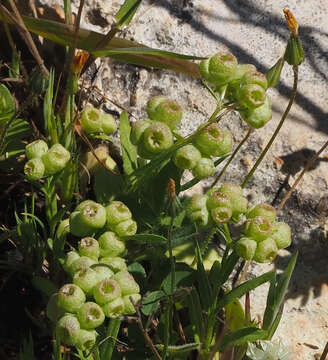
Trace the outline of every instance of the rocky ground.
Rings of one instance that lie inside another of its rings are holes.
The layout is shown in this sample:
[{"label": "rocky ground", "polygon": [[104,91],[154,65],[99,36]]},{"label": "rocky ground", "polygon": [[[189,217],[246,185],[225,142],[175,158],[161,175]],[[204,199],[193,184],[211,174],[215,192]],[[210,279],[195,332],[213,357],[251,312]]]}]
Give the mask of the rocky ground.
[{"label": "rocky ground", "polygon": [[[235,0],[145,0],[130,28],[123,33],[125,37],[152,47],[201,56],[209,55],[221,50],[229,50],[237,57],[240,63],[251,63],[264,73],[282,55],[289,35],[284,19],[282,9],[288,6],[300,23],[300,33],[307,58],[299,70],[299,88],[296,102],[277,140],[246,189],[251,203],[263,201],[277,205],[306,162],[326,142],[328,131],[327,111],[328,97],[328,57],[327,2],[323,0],[292,0],[288,1],[250,0],[239,1]],[[292,252],[299,250],[299,258],[286,303],[283,317],[276,336],[282,338],[293,346],[295,353],[294,359],[317,359],[328,339],[328,247],[326,229],[326,217],[328,213],[328,198],[326,194],[328,183],[328,155],[323,155],[306,175],[293,196],[282,211],[281,217],[290,224],[293,230],[293,245],[286,251],[281,252],[281,257],[272,265],[252,265],[248,277],[253,277],[273,267],[284,268]],[[181,130],[183,134],[188,134],[207,118],[214,109],[214,102],[198,81],[167,71],[153,70],[120,64],[109,59],[97,60],[98,70],[95,83],[103,94],[128,109],[138,118],[144,117],[146,100],[152,95],[165,94],[179,101],[185,112]],[[276,90],[270,90],[274,111],[273,119],[265,128],[254,132],[222,180],[240,183],[271,136],[287,104],[292,84],[292,70],[285,65],[281,83]],[[115,12],[123,1],[86,0],[82,26],[104,33],[109,29]],[[268,287],[263,286],[251,295],[253,317],[262,317]],[[224,124],[232,131],[236,144],[245,135],[246,128],[235,114],[224,119]],[[42,0],[37,6],[53,6],[59,2],[51,0]],[[106,101],[104,106],[114,111],[119,109]],[[74,11],[80,1],[74,0]],[[196,190],[202,192],[203,182]]]}]

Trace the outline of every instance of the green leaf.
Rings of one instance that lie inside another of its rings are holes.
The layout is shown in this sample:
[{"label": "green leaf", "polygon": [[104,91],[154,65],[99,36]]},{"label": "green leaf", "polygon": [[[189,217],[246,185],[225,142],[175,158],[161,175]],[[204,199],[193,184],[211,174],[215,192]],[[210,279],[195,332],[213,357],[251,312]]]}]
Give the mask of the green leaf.
[{"label": "green leaf", "polygon": [[232,252],[226,259],[224,263],[225,264],[221,264],[221,271],[218,278],[216,284],[212,286],[214,287],[221,287],[228,279],[235,267],[239,259],[239,257],[237,253],[236,252]]},{"label": "green leaf", "polygon": [[14,116],[16,109],[15,103],[13,98],[10,92],[6,86],[2,84],[0,84],[0,126],[4,125]]},{"label": "green leaf", "polygon": [[129,273],[134,277],[138,284],[142,287],[144,283],[147,276],[146,272],[144,268],[140,263],[136,262],[130,264],[127,269],[128,269]]},{"label": "green leaf", "polygon": [[39,276],[35,276],[32,278],[32,282],[33,286],[48,297],[50,297],[50,296],[58,291],[57,287],[49,280],[45,278]]},{"label": "green leaf", "polygon": [[120,8],[116,15],[115,14],[116,26],[118,27],[122,27],[129,24],[136,12],[141,3],[142,0],[126,0]]},{"label": "green leaf", "polygon": [[120,117],[120,138],[122,153],[123,165],[125,173],[129,175],[137,168],[137,154],[136,147],[131,143],[130,138],[131,128],[130,123],[128,118],[128,114],[125,110]]},{"label": "green leaf", "polygon": [[243,328],[245,325],[245,316],[243,308],[240,303],[238,299],[235,299],[229,303],[225,306],[225,319],[228,325],[230,330],[234,331]]},{"label": "green leaf", "polygon": [[194,287],[187,299],[188,303],[188,311],[192,328],[195,342],[200,342],[203,337],[204,327],[203,311],[201,305],[199,296],[197,291]]},{"label": "green leaf", "polygon": [[271,283],[267,300],[267,304],[264,315],[263,320],[263,329],[269,329],[276,318],[280,307],[283,301],[288,288],[289,283],[294,269],[296,264],[298,253],[296,252],[292,257],[288,264],[286,269],[280,277],[277,282],[271,282]]},{"label": "green leaf", "polygon": [[268,272],[256,278],[247,281],[238,286],[222,297],[219,301],[217,305],[217,309],[216,310],[218,311],[235,299],[239,298],[248,292],[256,288],[266,282],[271,280],[274,276],[274,272]]},{"label": "green leaf", "polygon": [[[167,347],[167,350],[168,354],[175,355],[183,354],[188,353],[193,350],[196,350],[200,348],[200,343],[196,342],[195,343],[191,343],[180,345],[175,346],[173,345]],[[155,347],[159,350],[161,351],[164,350],[164,345],[162,344],[156,344]]]},{"label": "green leaf", "polygon": [[219,346],[219,351],[223,351],[226,348],[234,346],[238,346],[246,344],[248,342],[253,342],[266,339],[267,335],[268,335],[267,331],[253,327],[247,327],[249,328],[245,328],[239,329],[228,334],[228,335],[224,336]]},{"label": "green leaf", "polygon": [[143,305],[141,310],[143,314],[147,316],[151,314],[153,312],[158,309],[159,305],[159,301],[164,297],[166,297],[165,293],[163,291],[159,290],[149,293],[143,300],[142,303]]},{"label": "green leaf", "polygon": [[[193,271],[189,266],[183,263],[178,263],[177,265],[176,263],[175,276],[175,280],[174,289],[178,288],[180,286],[188,286],[192,285],[192,281]],[[164,279],[161,285],[161,287],[166,294],[170,296],[171,290],[171,273],[169,273]]]},{"label": "green leaf", "polygon": [[[124,53],[110,56],[121,61],[137,65],[146,66],[163,69],[167,69],[186,74],[196,78],[200,78],[197,64],[187,60],[179,58],[169,58],[163,55],[139,54],[138,53],[130,54]],[[58,22],[28,17],[23,17],[24,22],[28,30],[47,39],[65,46],[73,46],[75,35],[75,26]],[[95,49],[95,45],[101,43],[104,39],[105,35],[93,31],[80,28],[77,40],[77,48],[91,52]],[[145,48],[144,45],[118,37],[114,37],[104,48],[110,50],[121,48],[138,47]],[[11,19],[4,15],[4,20],[12,24]],[[196,57],[191,57],[194,59],[200,59]]]},{"label": "green leaf", "polygon": [[164,236],[153,234],[137,234],[135,235],[122,237],[123,240],[130,241],[135,241],[141,244],[148,244],[152,245],[155,243],[163,245],[163,244],[167,244],[167,240],[168,241]]},{"label": "green leaf", "polygon": [[201,299],[203,306],[206,310],[210,307],[211,304],[212,290],[209,280],[206,274],[201,253],[198,243],[196,239],[196,250],[195,248],[197,263],[197,277],[199,288],[200,293],[202,294]]}]

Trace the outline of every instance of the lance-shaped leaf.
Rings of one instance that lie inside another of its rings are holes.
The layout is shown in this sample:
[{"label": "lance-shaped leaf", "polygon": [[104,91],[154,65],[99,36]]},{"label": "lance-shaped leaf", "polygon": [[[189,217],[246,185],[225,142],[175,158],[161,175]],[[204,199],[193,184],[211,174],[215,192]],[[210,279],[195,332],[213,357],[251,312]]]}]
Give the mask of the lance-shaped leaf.
[{"label": "lance-shaped leaf", "polygon": [[[197,64],[187,59],[199,60],[204,58],[192,56],[177,54],[154,49],[146,50],[146,46],[142,44],[117,37],[114,37],[102,50],[114,50],[116,54],[107,55],[120,61],[138,65],[171,70],[189,75],[196,78],[200,78]],[[37,19],[25,16],[23,19],[26,26],[29,31],[50,40],[65,46],[73,46],[75,35],[75,27],[71,25],[49,20]],[[105,35],[86,29],[80,28],[77,38],[77,48],[85,50],[92,53],[95,48],[96,44],[100,44],[104,40]],[[138,52],[126,53],[128,48],[143,48]],[[0,20],[6,21],[12,24],[12,20],[4,14]],[[121,54],[116,52],[120,48],[125,49]],[[149,51],[154,53],[147,53]]]},{"label": "lance-shaped leaf", "polygon": [[128,25],[131,21],[141,3],[142,0],[126,0],[120,8],[115,17],[117,27],[122,27]]}]

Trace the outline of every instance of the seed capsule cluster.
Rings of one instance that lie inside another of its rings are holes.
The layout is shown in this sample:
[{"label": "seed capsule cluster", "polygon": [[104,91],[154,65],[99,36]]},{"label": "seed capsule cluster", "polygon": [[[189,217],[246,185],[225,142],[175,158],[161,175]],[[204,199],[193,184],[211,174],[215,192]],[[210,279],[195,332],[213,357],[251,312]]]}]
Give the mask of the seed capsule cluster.
[{"label": "seed capsule cluster", "polygon": [[[53,295],[48,303],[47,314],[52,321],[57,322],[56,327],[57,335],[61,341],[68,345],[73,345],[82,350],[88,350],[95,344],[97,332],[94,330],[103,323],[106,317],[115,318],[124,315],[132,315],[135,311],[131,298],[136,304],[141,298],[139,285],[128,271],[126,263],[122,257],[126,251],[125,243],[117,232],[121,232],[121,227],[117,228],[117,226],[127,221],[133,221],[130,210],[122,203],[116,200],[104,208],[105,222],[96,221],[97,227],[101,222],[103,229],[107,229],[96,239],[90,236],[83,237],[78,244],[78,250],[67,252],[63,267],[72,280],[60,288],[57,294]],[[75,211],[81,211],[89,206],[96,209],[95,213],[103,216],[98,204],[88,200],[79,205]],[[75,229],[75,222],[69,224],[69,230]],[[97,228],[88,228],[88,234]],[[81,229],[84,225],[79,222]]]},{"label": "seed capsule cluster", "polygon": [[226,87],[225,91],[226,99],[230,102],[237,103],[237,108],[243,120],[250,126],[254,128],[261,128],[272,118],[271,102],[266,92],[268,87],[268,83],[265,75],[257,71],[254,65],[248,64],[238,64],[237,59],[232,54],[228,53],[218,53],[201,62],[199,68],[202,78],[213,84],[219,91],[222,87]]},{"label": "seed capsule cluster", "polygon": [[64,169],[67,165],[71,157],[70,152],[66,149],[59,143],[55,144],[49,149],[47,144],[44,140],[39,139],[27,145],[25,150],[26,156],[28,160],[24,167],[24,173],[27,179],[31,181],[37,180],[44,176],[54,175]]},{"label": "seed capsule cluster", "polygon": [[116,132],[117,126],[115,120],[112,115],[103,112],[97,109],[90,105],[88,105],[82,110],[80,121],[83,131],[88,134],[101,133],[110,134]]},{"label": "seed capsule cluster", "polygon": [[265,204],[259,204],[249,208],[247,199],[242,195],[242,188],[237,185],[227,183],[216,189],[211,189],[207,194],[203,195],[198,194],[193,196],[188,206],[187,211],[189,218],[200,227],[209,226],[219,226],[225,223],[241,221],[243,214],[246,219],[242,231],[241,237],[234,242],[234,247],[239,256],[247,260],[254,260],[261,263],[270,262],[276,257],[278,250],[288,247],[291,243],[291,230],[287,223],[276,221],[276,211],[271,205]]}]

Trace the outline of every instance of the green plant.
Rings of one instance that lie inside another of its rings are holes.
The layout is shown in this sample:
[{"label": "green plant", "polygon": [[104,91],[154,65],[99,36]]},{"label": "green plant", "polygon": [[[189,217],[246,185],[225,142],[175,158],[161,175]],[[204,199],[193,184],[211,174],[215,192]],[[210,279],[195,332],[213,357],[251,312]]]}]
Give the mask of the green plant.
[{"label": "green plant", "polygon": [[[66,24],[28,18],[21,20],[28,30],[67,46],[67,73],[66,86],[62,86],[63,79],[51,69],[49,73],[37,54],[32,52],[42,73],[28,88],[38,92],[35,101],[43,100],[43,114],[37,120],[38,135],[29,124],[18,118],[21,109],[16,107],[11,93],[4,85],[0,86],[1,155],[6,150],[21,175],[19,155],[25,154],[24,174],[33,195],[30,205],[26,200],[22,215],[15,213],[15,223],[4,230],[4,238],[17,240],[24,259],[33,258],[37,266],[25,266],[20,269],[43,295],[42,302],[49,320],[43,329],[47,336],[53,338],[53,359],[64,359],[69,350],[60,348],[61,343],[72,347],[72,357],[83,359],[107,360],[123,358],[191,359],[195,352],[200,359],[217,359],[230,348],[234,349],[234,359],[255,356],[266,349],[254,349],[258,341],[270,341],[281,319],[283,302],[298,254],[293,255],[287,267],[279,278],[274,270],[247,281],[241,277],[239,285],[231,289],[229,281],[240,261],[272,262],[279,250],[291,244],[291,231],[287,223],[276,221],[277,210],[266,204],[249,205],[243,190],[273,142],[286,118],[295,96],[297,84],[297,67],[303,59],[300,41],[296,32],[292,30],[285,54],[266,75],[259,73],[252,64],[238,64],[237,58],[228,52],[216,54],[207,58],[182,55],[149,48],[114,36],[125,26],[129,24],[142,1],[126,0],[117,12],[113,26],[106,36],[79,28],[79,17],[74,27],[70,26],[71,10],[69,0],[65,4]],[[132,63],[174,70],[199,78],[215,101],[216,108],[206,121],[185,138],[177,130],[183,115],[182,108],[175,100],[160,96],[149,99],[146,110],[149,118],[130,123],[127,111],[121,112],[119,122],[120,150],[119,155],[109,135],[116,131],[116,120],[79,98],[79,79],[97,56],[107,56]],[[294,87],[289,104],[273,137],[241,185],[229,183],[216,184],[252,131],[265,125],[271,118],[271,101],[265,91],[277,84],[285,61],[294,67]],[[262,327],[251,319],[249,306],[242,307],[239,298],[266,282],[270,283]],[[233,147],[232,134],[218,122],[233,110],[250,126],[247,135],[231,154]],[[228,157],[227,162],[207,193],[184,198],[180,194],[214,173]],[[19,21],[1,4],[1,19],[5,24]],[[183,171],[190,171],[194,178],[183,184]],[[128,333],[129,344],[120,346],[118,338]],[[83,52],[74,56],[75,48],[90,50],[90,58]],[[16,135],[18,142],[17,148],[11,148]],[[215,248],[219,240],[222,252]],[[198,65],[189,60],[201,60]],[[4,165],[8,173],[13,168]]]}]

